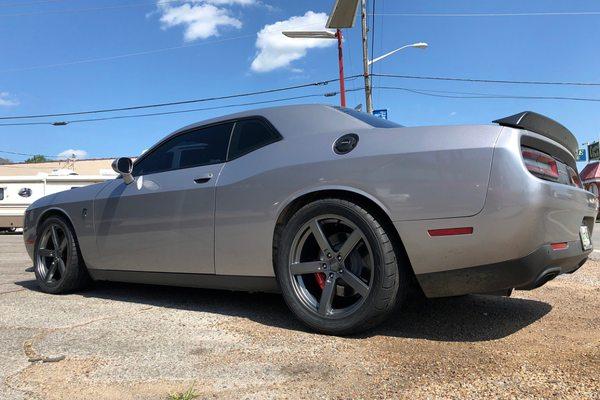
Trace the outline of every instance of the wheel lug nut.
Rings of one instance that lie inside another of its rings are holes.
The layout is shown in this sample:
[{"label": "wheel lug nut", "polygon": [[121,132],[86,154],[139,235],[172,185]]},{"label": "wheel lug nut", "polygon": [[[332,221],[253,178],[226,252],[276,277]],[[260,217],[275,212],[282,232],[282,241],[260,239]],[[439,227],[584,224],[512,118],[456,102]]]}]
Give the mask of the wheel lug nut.
[{"label": "wheel lug nut", "polygon": [[332,257],[331,253],[327,253],[327,257],[330,258]]},{"label": "wheel lug nut", "polygon": [[322,264],[322,269],[327,269],[327,264]]},{"label": "wheel lug nut", "polygon": [[333,278],[334,276],[333,272],[332,274],[331,272],[329,275],[329,278]]},{"label": "wheel lug nut", "polygon": [[338,255],[337,258],[338,261],[341,261],[342,259],[341,255]]}]

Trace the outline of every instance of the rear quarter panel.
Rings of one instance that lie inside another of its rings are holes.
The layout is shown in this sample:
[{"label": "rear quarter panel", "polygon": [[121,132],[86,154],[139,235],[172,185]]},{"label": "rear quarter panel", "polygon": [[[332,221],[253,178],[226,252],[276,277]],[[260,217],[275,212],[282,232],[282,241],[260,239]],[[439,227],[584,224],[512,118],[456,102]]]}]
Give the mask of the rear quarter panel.
[{"label": "rear quarter panel", "polygon": [[[504,127],[495,147],[488,191],[483,211],[476,215],[457,218],[410,221],[396,221],[395,225],[404,243],[415,274],[438,272],[496,263],[522,258],[530,254],[543,245],[558,242],[579,241],[579,229],[585,218],[593,218],[596,213],[596,204],[593,194],[572,186],[541,180],[527,171],[521,156],[521,141],[523,134],[543,140],[556,147],[558,144],[533,133]],[[473,227],[475,234],[443,237],[430,237],[427,230],[463,226]]]},{"label": "rear quarter panel", "polygon": [[[273,276],[272,251],[274,227],[280,213],[295,199],[304,194],[320,190],[337,189],[352,191],[370,198],[380,205],[393,221],[472,216],[481,211],[485,201],[494,143],[502,128],[494,126],[453,126],[438,127],[367,129],[319,133],[289,137],[282,131],[284,139],[226,164],[217,182],[215,225],[215,260],[217,274]],[[349,154],[339,156],[333,152],[332,145],[337,138],[351,131],[360,136],[358,147]]]}]

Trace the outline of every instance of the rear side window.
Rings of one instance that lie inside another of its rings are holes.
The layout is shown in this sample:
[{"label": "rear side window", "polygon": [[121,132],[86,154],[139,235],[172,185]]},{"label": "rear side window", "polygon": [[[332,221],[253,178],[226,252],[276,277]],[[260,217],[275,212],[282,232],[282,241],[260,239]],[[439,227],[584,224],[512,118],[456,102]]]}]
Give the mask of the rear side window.
[{"label": "rear side window", "polygon": [[229,155],[229,160],[234,159],[281,139],[280,135],[263,121],[259,119],[248,119],[236,122],[230,146]]},{"label": "rear side window", "polygon": [[226,123],[193,130],[176,136],[158,147],[145,157],[135,164],[133,171],[133,176],[145,175],[173,170],[221,163],[225,162],[229,140],[234,123]]},{"label": "rear side window", "polygon": [[4,200],[4,190],[5,190],[4,188],[0,188],[0,200]]}]

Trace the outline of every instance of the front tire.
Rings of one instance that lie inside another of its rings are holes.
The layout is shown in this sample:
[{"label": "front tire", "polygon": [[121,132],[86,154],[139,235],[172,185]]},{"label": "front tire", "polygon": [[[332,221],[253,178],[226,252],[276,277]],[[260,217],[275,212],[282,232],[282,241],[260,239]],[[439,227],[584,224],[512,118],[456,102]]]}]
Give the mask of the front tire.
[{"label": "front tire", "polygon": [[34,270],[38,286],[43,292],[57,294],[70,292],[82,289],[89,284],[90,278],[80,253],[76,237],[72,227],[61,217],[49,217],[40,226],[35,244],[34,257]]},{"label": "front tire", "polygon": [[356,333],[373,327],[383,320],[406,295],[407,279],[405,268],[399,265],[394,248],[382,221],[365,209],[354,203],[339,199],[324,199],[310,203],[296,212],[283,229],[278,246],[276,273],[285,301],[294,314],[309,327],[321,333],[341,335]]}]

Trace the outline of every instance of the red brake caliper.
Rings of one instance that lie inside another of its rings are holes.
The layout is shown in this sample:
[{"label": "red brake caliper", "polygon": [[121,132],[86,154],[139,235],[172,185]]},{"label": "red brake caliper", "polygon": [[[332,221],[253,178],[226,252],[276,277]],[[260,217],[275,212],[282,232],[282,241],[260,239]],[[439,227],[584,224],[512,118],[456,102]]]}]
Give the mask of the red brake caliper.
[{"label": "red brake caliper", "polygon": [[320,273],[315,273],[315,277],[317,285],[323,290],[325,286],[326,280],[326,276],[324,273],[318,272]]}]

